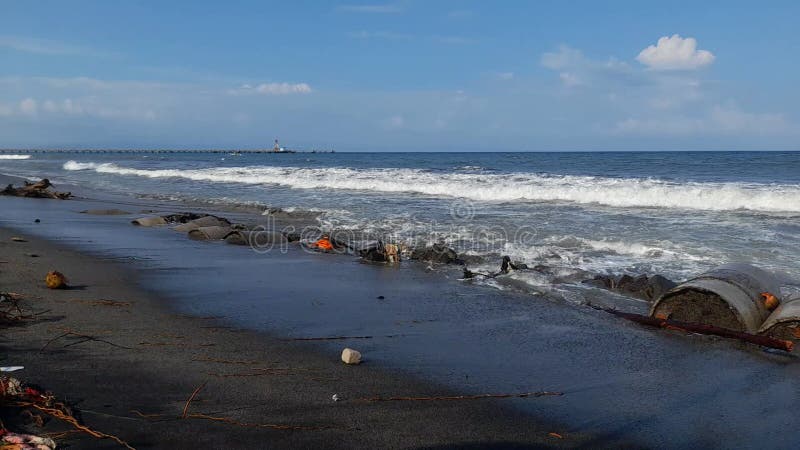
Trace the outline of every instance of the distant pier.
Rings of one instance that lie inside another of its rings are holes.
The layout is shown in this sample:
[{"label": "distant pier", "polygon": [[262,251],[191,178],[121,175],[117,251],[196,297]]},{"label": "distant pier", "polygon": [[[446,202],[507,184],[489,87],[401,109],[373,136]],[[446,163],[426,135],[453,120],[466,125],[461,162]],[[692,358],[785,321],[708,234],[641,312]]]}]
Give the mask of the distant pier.
[{"label": "distant pier", "polygon": [[53,153],[90,154],[195,154],[199,153],[216,154],[278,154],[301,153],[335,153],[335,150],[301,150],[281,151],[277,152],[272,149],[243,150],[231,149],[226,150],[222,149],[183,150],[169,149],[0,149],[0,154],[30,154]]}]

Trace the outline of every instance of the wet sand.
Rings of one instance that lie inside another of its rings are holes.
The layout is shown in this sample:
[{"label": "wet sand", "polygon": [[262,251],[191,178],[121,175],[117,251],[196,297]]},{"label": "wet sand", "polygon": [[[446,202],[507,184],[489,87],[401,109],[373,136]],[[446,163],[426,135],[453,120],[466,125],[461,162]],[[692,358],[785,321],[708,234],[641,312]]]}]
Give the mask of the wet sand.
[{"label": "wet sand", "polygon": [[[11,242],[11,237],[21,233],[0,228],[0,290],[20,293],[25,299],[21,304],[26,311],[45,312],[29,324],[2,329],[3,365],[24,365],[25,369],[13,374],[26,382],[38,384],[75,405],[89,427],[120,437],[135,448],[406,448],[463,446],[508,448],[530,446],[572,447],[591,442],[587,436],[564,432],[563,427],[504,407],[502,400],[365,402],[358,398],[401,396],[456,395],[448,389],[372,366],[368,361],[358,367],[341,364],[338,351],[320,351],[319,347],[224,325],[214,318],[191,317],[173,311],[166,300],[137,287],[137,273],[117,263],[81,254],[53,243],[25,235],[28,242]],[[118,448],[116,443],[73,433],[57,443],[78,448]],[[46,290],[43,275],[53,268],[67,273],[74,288],[66,290]],[[189,414],[202,414],[254,425],[238,425],[194,417],[179,419],[189,394],[203,383],[207,383],[190,405]],[[255,424],[285,425],[323,429],[283,430],[262,428]],[[51,340],[69,331],[102,339],[86,341],[73,335]],[[52,420],[44,432],[66,429]],[[558,401],[558,397],[525,399],[530,402]],[[563,432],[564,439],[548,436],[548,432]],[[343,400],[334,403],[331,395],[338,394]]]}]

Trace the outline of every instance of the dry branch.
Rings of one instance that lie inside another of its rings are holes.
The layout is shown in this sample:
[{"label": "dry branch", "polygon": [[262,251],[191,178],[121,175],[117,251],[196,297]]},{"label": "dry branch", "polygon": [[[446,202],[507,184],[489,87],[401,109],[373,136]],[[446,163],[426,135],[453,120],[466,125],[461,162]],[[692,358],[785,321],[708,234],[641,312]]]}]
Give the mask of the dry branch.
[{"label": "dry branch", "polygon": [[194,390],[187,400],[182,412],[182,418],[186,418],[189,406],[192,401],[202,389],[206,386],[207,382],[208,381],[205,381]]}]

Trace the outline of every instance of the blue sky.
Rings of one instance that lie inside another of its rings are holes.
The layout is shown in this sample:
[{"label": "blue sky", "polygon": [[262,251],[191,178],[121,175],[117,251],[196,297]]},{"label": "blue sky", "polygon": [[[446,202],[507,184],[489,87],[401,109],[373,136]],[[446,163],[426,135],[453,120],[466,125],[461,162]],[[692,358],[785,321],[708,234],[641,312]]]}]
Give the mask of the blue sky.
[{"label": "blue sky", "polygon": [[389,3],[334,2],[192,1],[0,1],[0,147],[253,148],[268,146],[274,137],[296,148],[333,147],[340,151],[609,150],[794,150],[800,147],[799,31],[800,3],[789,1],[754,2],[608,1],[400,1]]}]

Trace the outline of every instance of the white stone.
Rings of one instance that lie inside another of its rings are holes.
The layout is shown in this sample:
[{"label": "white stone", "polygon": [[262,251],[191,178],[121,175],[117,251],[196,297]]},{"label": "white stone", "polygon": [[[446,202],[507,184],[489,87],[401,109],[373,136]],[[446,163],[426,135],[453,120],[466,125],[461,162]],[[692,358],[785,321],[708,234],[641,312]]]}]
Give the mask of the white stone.
[{"label": "white stone", "polygon": [[345,348],[342,353],[341,358],[344,363],[349,364],[359,364],[361,361],[361,353],[355,350],[349,348]]}]

